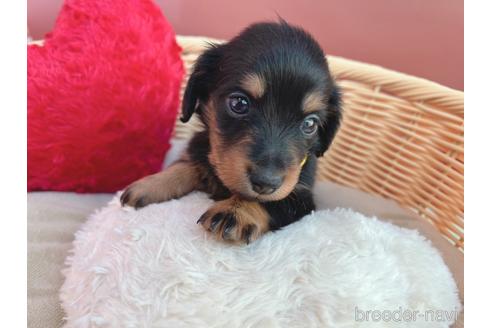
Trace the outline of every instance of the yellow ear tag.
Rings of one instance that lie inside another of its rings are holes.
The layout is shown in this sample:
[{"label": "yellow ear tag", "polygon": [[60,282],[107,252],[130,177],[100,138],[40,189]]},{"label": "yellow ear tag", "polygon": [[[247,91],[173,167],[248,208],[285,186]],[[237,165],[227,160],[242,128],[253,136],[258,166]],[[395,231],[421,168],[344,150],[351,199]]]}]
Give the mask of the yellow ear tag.
[{"label": "yellow ear tag", "polygon": [[301,165],[301,168],[304,166],[307,160],[308,156],[306,155],[301,162],[300,167]]}]

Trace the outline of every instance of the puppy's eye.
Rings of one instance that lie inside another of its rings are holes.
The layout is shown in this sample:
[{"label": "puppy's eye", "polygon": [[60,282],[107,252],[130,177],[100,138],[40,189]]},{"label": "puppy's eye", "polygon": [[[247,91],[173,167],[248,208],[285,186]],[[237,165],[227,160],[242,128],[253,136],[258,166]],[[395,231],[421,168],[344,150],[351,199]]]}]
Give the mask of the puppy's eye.
[{"label": "puppy's eye", "polygon": [[317,131],[318,125],[319,122],[317,117],[312,115],[307,117],[306,117],[303,121],[301,125],[301,130],[305,136],[312,136]]},{"label": "puppy's eye", "polygon": [[238,93],[234,93],[229,96],[227,100],[229,109],[230,109],[233,114],[241,116],[246,115],[249,111],[250,103],[248,98],[244,94]]}]

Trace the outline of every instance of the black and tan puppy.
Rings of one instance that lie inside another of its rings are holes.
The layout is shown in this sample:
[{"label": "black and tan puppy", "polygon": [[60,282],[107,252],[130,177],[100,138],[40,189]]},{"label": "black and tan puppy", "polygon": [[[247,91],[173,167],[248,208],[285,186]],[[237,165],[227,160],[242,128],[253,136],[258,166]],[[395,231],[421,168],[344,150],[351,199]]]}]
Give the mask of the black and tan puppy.
[{"label": "black and tan puppy", "polygon": [[122,203],[137,207],[178,198],[194,190],[208,192],[216,202],[198,221],[219,239],[234,242],[250,242],[268,231],[278,229],[298,220],[313,210],[314,206],[311,190],[315,179],[316,157],[322,156],[334,138],[341,118],[340,94],[330,75],[322,49],[308,33],[283,21],[279,23],[260,23],[251,26],[226,44],[214,45],[201,55],[196,63],[184,95],[181,120],[186,123],[195,112],[205,125],[205,130],[194,135],[181,159],[164,171],[144,178],[130,185],[121,197]]}]

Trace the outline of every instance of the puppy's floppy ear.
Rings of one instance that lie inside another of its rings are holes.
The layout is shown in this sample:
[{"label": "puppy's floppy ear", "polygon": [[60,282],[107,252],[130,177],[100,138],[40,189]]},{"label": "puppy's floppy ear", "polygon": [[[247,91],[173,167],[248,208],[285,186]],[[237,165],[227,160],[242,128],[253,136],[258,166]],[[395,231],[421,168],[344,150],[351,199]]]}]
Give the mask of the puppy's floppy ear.
[{"label": "puppy's floppy ear", "polygon": [[187,84],[184,94],[182,104],[182,112],[181,121],[184,123],[188,121],[196,110],[199,114],[199,101],[205,102],[208,98],[210,87],[215,78],[221,53],[221,46],[210,44],[210,48],[200,55],[195,64]]},{"label": "puppy's floppy ear", "polygon": [[325,120],[319,128],[318,136],[319,140],[317,146],[315,150],[315,155],[320,158],[328,148],[332,142],[338,129],[341,122],[342,116],[342,98],[341,92],[338,86],[333,85],[328,100],[328,106],[327,108],[328,114]]}]

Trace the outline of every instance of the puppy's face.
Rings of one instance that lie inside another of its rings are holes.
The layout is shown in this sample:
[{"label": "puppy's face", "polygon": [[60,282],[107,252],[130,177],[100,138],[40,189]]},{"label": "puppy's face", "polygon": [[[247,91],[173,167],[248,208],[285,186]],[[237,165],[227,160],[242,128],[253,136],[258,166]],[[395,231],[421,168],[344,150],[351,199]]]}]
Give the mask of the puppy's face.
[{"label": "puppy's face", "polygon": [[338,127],[340,118],[339,97],[338,91],[332,80],[322,51],[315,41],[303,31],[283,23],[265,23],[253,25],[227,44],[212,47],[199,58],[186,90],[183,102],[183,120],[187,121],[196,108],[208,128],[211,147],[209,159],[220,179],[231,191],[244,197],[267,201],[284,199],[296,187],[303,164],[310,155],[321,156],[328,147]]}]

